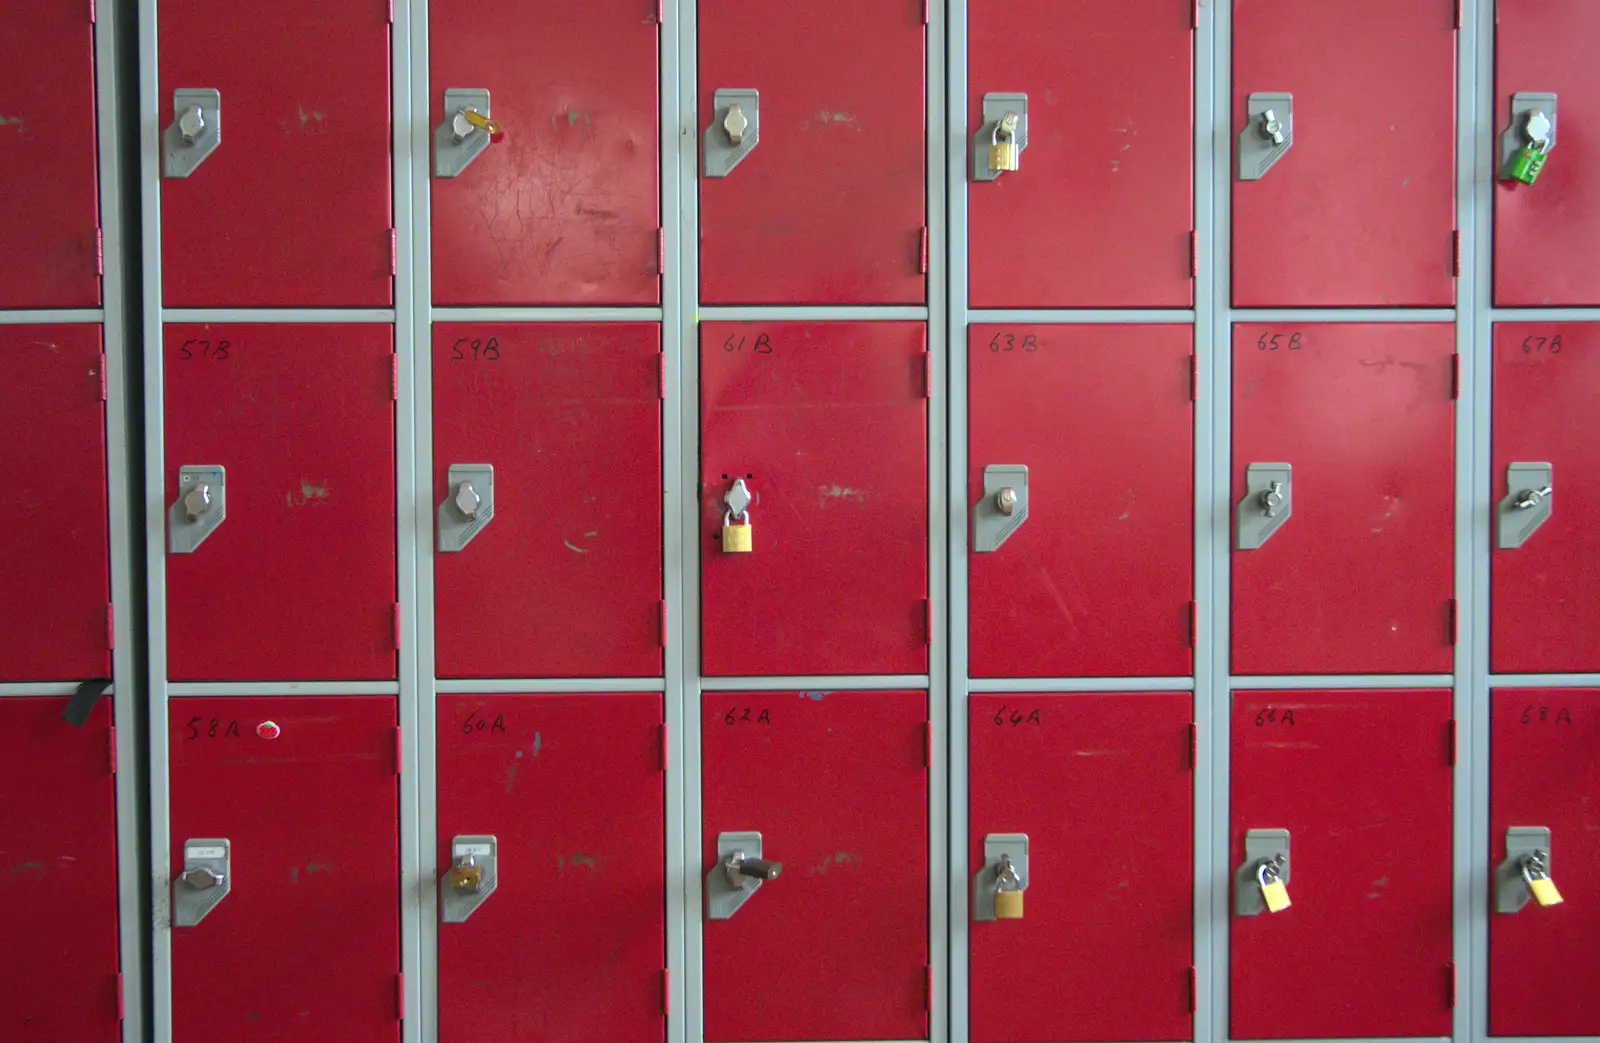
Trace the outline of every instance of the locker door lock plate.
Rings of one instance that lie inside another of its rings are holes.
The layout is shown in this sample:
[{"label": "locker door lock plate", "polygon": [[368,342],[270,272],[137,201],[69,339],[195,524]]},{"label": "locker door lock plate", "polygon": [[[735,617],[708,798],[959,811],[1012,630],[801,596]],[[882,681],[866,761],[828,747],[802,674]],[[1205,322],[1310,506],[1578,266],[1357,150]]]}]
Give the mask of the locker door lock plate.
[{"label": "locker door lock plate", "polygon": [[719,89],[714,91],[711,122],[703,134],[702,176],[709,178],[725,177],[756,148],[759,142],[759,91],[752,89]]},{"label": "locker door lock plate", "polygon": [[498,883],[497,838],[492,835],[457,835],[451,839],[451,865],[440,877],[440,923],[453,924],[465,922],[495,891]]},{"label": "locker door lock plate", "polygon": [[973,878],[972,919],[976,922],[987,922],[1002,919],[1020,919],[1022,912],[1022,896],[1031,882],[1028,835],[1021,833],[986,834],[984,841],[984,864]]},{"label": "locker door lock plate", "polygon": [[168,512],[168,541],[170,554],[191,554],[224,522],[226,515],[226,474],[223,465],[193,465],[179,467],[177,495]]},{"label": "locker door lock plate", "polygon": [[1024,465],[989,465],[984,468],[982,496],[973,508],[973,552],[986,553],[995,551],[1028,519],[1029,501],[1028,467]]},{"label": "locker door lock plate", "polygon": [[172,122],[164,128],[162,135],[162,173],[164,178],[186,178],[220,146],[220,91],[213,89],[176,89],[174,93]]},{"label": "locker door lock plate", "polygon": [[232,880],[230,863],[231,849],[230,841],[224,838],[187,840],[183,846],[183,866],[172,882],[172,927],[190,927],[198,925],[230,893]]},{"label": "locker door lock plate", "polygon": [[[444,91],[444,121],[434,131],[434,177],[439,178],[453,178],[459,176],[491,144],[490,113],[490,92],[486,89],[451,88]],[[470,119],[469,114],[478,118]]]},{"label": "locker door lock plate", "polygon": [[[1517,176],[1513,173],[1520,155],[1527,148],[1540,154],[1540,163],[1555,148],[1557,131],[1557,95],[1553,93],[1533,92],[1513,93],[1510,103],[1510,122],[1499,138],[1498,170],[1500,179],[1522,181],[1531,184],[1533,178]],[[1543,141],[1537,140],[1535,133],[1544,131]]]},{"label": "locker door lock plate", "polygon": [[457,464],[448,466],[446,499],[437,508],[437,546],[441,553],[459,552],[494,519],[494,470],[491,464]]},{"label": "locker door lock plate", "polygon": [[[981,104],[981,124],[972,137],[972,180],[976,182],[995,181],[1004,171],[1018,169],[1021,155],[1028,145],[1028,126],[1027,95],[1023,93],[990,93],[984,95]],[[1012,166],[995,166],[994,160],[1002,158]]]},{"label": "locker door lock plate", "polygon": [[1533,889],[1538,886],[1541,906],[1559,904],[1561,899],[1552,882],[1551,849],[1551,832],[1549,828],[1516,826],[1506,829],[1506,859],[1495,869],[1494,886],[1495,912],[1501,914],[1515,914],[1536,897]]},{"label": "locker door lock plate", "polygon": [[1235,550],[1257,550],[1292,516],[1292,466],[1287,463],[1252,463],[1247,466],[1245,495],[1236,507]]},{"label": "locker door lock plate", "polygon": [[1496,505],[1496,549],[1514,549],[1520,547],[1553,516],[1553,464],[1546,462],[1514,462],[1507,465],[1507,496]]},{"label": "locker door lock plate", "polygon": [[1290,881],[1290,833],[1283,829],[1253,829],[1246,832],[1244,863],[1236,869],[1234,877],[1234,915],[1241,917],[1254,917],[1269,909],[1263,897],[1262,870],[1267,869],[1268,878],[1286,886]]},{"label": "locker door lock plate", "polygon": [[1246,104],[1246,123],[1238,138],[1238,179],[1242,181],[1259,180],[1280,160],[1293,145],[1293,95],[1274,91],[1249,94]]},{"label": "locker door lock plate", "polygon": [[767,881],[778,878],[783,864],[763,859],[762,837],[759,832],[719,832],[717,840],[717,864],[712,867],[706,876],[707,919],[712,920],[729,919]]}]

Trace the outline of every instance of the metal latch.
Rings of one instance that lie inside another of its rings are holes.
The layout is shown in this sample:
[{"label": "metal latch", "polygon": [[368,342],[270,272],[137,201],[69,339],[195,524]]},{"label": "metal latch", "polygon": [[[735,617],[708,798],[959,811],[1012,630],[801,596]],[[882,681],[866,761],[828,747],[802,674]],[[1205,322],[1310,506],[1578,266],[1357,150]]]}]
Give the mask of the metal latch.
[{"label": "metal latch", "polygon": [[1293,95],[1281,92],[1259,92],[1248,95],[1246,106],[1246,123],[1239,135],[1237,149],[1238,179],[1242,181],[1258,180],[1280,160],[1293,145]]},{"label": "metal latch", "polygon": [[972,918],[976,922],[1023,918],[1024,894],[1031,882],[1028,835],[1021,833],[987,834],[984,841],[984,863],[973,879]]},{"label": "metal latch", "polygon": [[759,145],[760,118],[759,113],[759,91],[752,89],[718,89],[713,92],[712,119],[703,136],[702,175],[708,178],[724,178]]},{"label": "metal latch", "polygon": [[172,902],[172,926],[177,927],[197,926],[231,892],[231,844],[227,838],[188,839],[183,846],[183,868],[173,881]]},{"label": "metal latch", "polygon": [[1029,133],[1028,110],[1028,96],[1024,93],[990,93],[983,96],[981,103],[981,123],[972,138],[972,178],[976,183],[996,180],[1002,172],[1019,170],[1021,155],[1027,146]]},{"label": "metal latch", "polygon": [[753,551],[753,529],[749,508],[754,500],[743,478],[735,480],[723,498],[726,510],[721,531],[721,545],[724,553],[749,553]]},{"label": "metal latch", "polygon": [[1234,915],[1242,917],[1254,917],[1265,911],[1275,913],[1288,908],[1290,904],[1287,888],[1290,881],[1290,832],[1282,829],[1253,829],[1246,832],[1244,863],[1236,869],[1234,877]]},{"label": "metal latch", "polygon": [[448,466],[446,499],[439,506],[436,513],[437,547],[441,553],[459,552],[494,519],[494,469],[492,464],[457,464]]},{"label": "metal latch", "polygon": [[486,89],[451,88],[444,91],[444,120],[434,131],[434,177],[439,178],[455,178],[467,169],[490,145],[504,137],[500,123],[490,118],[490,92]]},{"label": "metal latch", "polygon": [[220,91],[213,89],[176,89],[174,93],[174,120],[164,128],[162,135],[162,173],[164,178],[186,178],[220,146]]},{"label": "metal latch", "polygon": [[497,838],[492,835],[457,835],[451,840],[451,865],[440,877],[440,918],[442,923],[463,923],[496,891],[498,881]]},{"label": "metal latch", "polygon": [[1292,516],[1292,466],[1287,463],[1250,463],[1246,472],[1246,490],[1236,509],[1235,548],[1239,550],[1257,550]]},{"label": "metal latch", "polygon": [[1510,123],[1500,136],[1498,169],[1500,179],[1532,185],[1536,181],[1556,143],[1557,123],[1557,94],[1541,92],[1523,92],[1512,94]]},{"label": "metal latch", "polygon": [[982,494],[973,508],[973,552],[986,553],[995,551],[1027,521],[1029,506],[1028,466],[1024,465],[989,465],[984,468]]},{"label": "metal latch", "polygon": [[1553,465],[1548,462],[1515,462],[1507,465],[1507,496],[1496,505],[1496,545],[1499,550],[1520,548],[1553,514]]},{"label": "metal latch", "polygon": [[194,552],[226,519],[226,474],[223,465],[197,465],[179,467],[176,499],[168,508],[168,548],[170,554],[189,554]]},{"label": "metal latch", "polygon": [[711,920],[729,919],[765,882],[778,878],[782,869],[782,863],[766,860],[763,856],[762,838],[760,832],[724,832],[717,835],[717,863],[706,876],[707,917]]},{"label": "metal latch", "polygon": [[1506,834],[1506,858],[1497,868],[1495,874],[1495,911],[1502,914],[1518,913],[1531,900],[1544,907],[1561,904],[1563,899],[1556,887],[1551,872],[1551,831],[1545,827],[1510,827]]}]

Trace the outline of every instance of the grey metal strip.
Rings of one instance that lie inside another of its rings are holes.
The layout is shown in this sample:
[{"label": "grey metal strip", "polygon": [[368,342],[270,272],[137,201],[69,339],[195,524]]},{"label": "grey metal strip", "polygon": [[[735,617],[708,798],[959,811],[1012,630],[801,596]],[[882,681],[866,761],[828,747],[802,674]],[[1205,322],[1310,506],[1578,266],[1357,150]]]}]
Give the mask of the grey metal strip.
[{"label": "grey metal strip", "polygon": [[587,692],[643,693],[666,691],[665,683],[660,678],[591,678],[515,679],[496,678],[492,679],[437,679],[432,688],[438,694],[582,693]]},{"label": "grey metal strip", "polygon": [[1453,323],[1456,317],[1455,309],[1446,308],[1280,308],[1274,309],[1243,308],[1230,310],[1231,321],[1236,323],[1255,322],[1377,323],[1426,322]]},{"label": "grey metal strip", "polygon": [[[13,310],[0,310],[0,326],[77,323],[102,323],[108,311],[101,309],[57,309],[31,310],[17,309]],[[108,236],[111,217],[105,210],[108,195],[115,200],[117,180],[113,175],[105,175],[102,179],[101,205],[102,209],[103,233]],[[109,290],[105,288],[111,277],[110,269],[116,266],[118,262],[108,243],[104,248],[106,273],[102,276],[103,299],[110,301]],[[115,139],[116,135],[101,135],[101,156],[103,160],[108,146],[105,139]],[[120,325],[120,306],[109,309],[116,323]],[[113,143],[108,148],[116,152],[117,146]],[[102,83],[101,90],[109,89]],[[100,122],[98,126],[109,126]]]},{"label": "grey metal strip", "polygon": [[701,677],[700,687],[703,692],[816,690],[838,691],[861,690],[925,689],[930,686],[930,675],[806,675],[802,676],[745,677]]},{"label": "grey metal strip", "polygon": [[[871,306],[717,306],[698,309],[698,321],[792,321],[796,322],[871,321],[927,321],[930,309],[920,306]],[[932,252],[930,226],[930,258]],[[932,285],[932,272],[930,272],[930,290]]]},{"label": "grey metal strip", "polygon": [[169,698],[194,697],[287,697],[384,695],[395,696],[401,694],[402,684],[395,682],[338,681],[334,682],[296,681],[264,681],[260,682],[169,682],[166,687]]},{"label": "grey metal strip", "polygon": [[[1491,322],[1600,322],[1600,307],[1582,308],[1502,308],[1484,307]],[[1492,237],[1492,195],[1494,187],[1492,182],[1488,187],[1491,200],[1482,204],[1491,208],[1491,214],[1486,220],[1482,235]],[[1492,282],[1484,290],[1481,300],[1491,300]],[[1496,1037],[1502,1039],[1509,1037]]]},{"label": "grey metal strip", "polygon": [[1028,678],[970,678],[967,683],[968,693],[1072,693],[1076,692],[1159,693],[1195,690],[1196,684],[1194,676],[1181,677]]},{"label": "grey metal strip", "polygon": [[1569,674],[1485,674],[1486,689],[1509,688],[1559,688],[1600,687],[1600,673],[1573,673]]},{"label": "grey metal strip", "polygon": [[[0,698],[17,697],[71,697],[79,686],[78,682],[9,682],[0,684]],[[104,694],[114,697],[117,691],[114,685]]]},{"label": "grey metal strip", "polygon": [[[305,324],[318,323],[394,323],[398,313],[396,309],[373,308],[175,308],[162,310],[165,321],[171,323],[270,323],[274,324],[293,323]],[[409,282],[398,274],[395,278],[396,301],[400,300],[400,282]],[[398,19],[395,24],[396,36],[402,31]],[[396,219],[403,220],[403,213],[397,208]],[[405,270],[397,261],[397,268],[401,273]]]},{"label": "grey metal strip", "polygon": [[485,322],[538,322],[542,323],[565,322],[659,322],[663,320],[664,309],[660,307],[581,308],[577,307],[433,307],[431,311],[434,322],[474,321]]},{"label": "grey metal strip", "polygon": [[1196,312],[1190,309],[966,309],[966,320],[972,324],[989,323],[1071,324],[1080,325],[1103,324],[1189,324],[1195,321]]},{"label": "grey metal strip", "polygon": [[1452,674],[1430,674],[1426,675],[1315,675],[1267,676],[1233,675],[1228,680],[1232,690],[1363,689],[1438,688],[1451,686],[1454,679]]}]

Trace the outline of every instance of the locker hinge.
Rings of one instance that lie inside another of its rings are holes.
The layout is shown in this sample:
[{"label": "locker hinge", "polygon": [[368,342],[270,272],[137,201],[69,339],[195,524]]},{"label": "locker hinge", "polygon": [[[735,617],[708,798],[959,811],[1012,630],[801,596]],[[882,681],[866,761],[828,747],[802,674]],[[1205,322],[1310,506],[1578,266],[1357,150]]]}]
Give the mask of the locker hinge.
[{"label": "locker hinge", "polygon": [[96,234],[96,272],[99,276],[104,274],[104,255],[103,230],[97,227]]},{"label": "locker hinge", "polygon": [[1197,233],[1194,229],[1189,233],[1190,247],[1190,275],[1191,279],[1196,278],[1198,274],[1198,244]]},{"label": "locker hinge", "polygon": [[1463,13],[1462,0],[1455,0],[1453,14],[1453,28],[1461,29]]},{"label": "locker hinge", "polygon": [[664,353],[658,355],[658,378],[657,383],[658,399],[664,401],[666,394],[666,383],[667,379]]},{"label": "locker hinge", "polygon": [[398,270],[397,245],[397,233],[395,229],[391,227],[390,234],[390,251],[391,275],[396,275]]},{"label": "locker hinge", "polygon": [[388,24],[393,25],[394,21],[394,9],[393,0],[388,0],[387,7],[387,18]]},{"label": "locker hinge", "polygon": [[403,756],[403,734],[400,726],[394,727],[394,774],[398,776],[402,774]]},{"label": "locker hinge", "polygon": [[403,971],[396,974],[396,1014],[397,1020],[403,1021],[405,1017],[405,996],[404,975]]},{"label": "locker hinge", "polygon": [[931,646],[931,641],[933,629],[933,612],[931,603],[931,599],[924,598],[922,602],[924,629],[924,644]]},{"label": "locker hinge", "polygon": [[929,25],[930,11],[930,0],[922,0],[921,7],[921,24],[925,26]]},{"label": "locker hinge", "polygon": [[1460,396],[1461,378],[1461,359],[1459,353],[1453,353],[1452,358],[1452,375],[1451,394],[1452,400],[1459,400]]},{"label": "locker hinge", "polygon": [[664,24],[664,0],[657,0],[655,7],[655,16],[656,24],[660,25]]},{"label": "locker hinge", "polygon": [[1198,615],[1197,601],[1191,600],[1188,604],[1188,611],[1189,647],[1193,648],[1197,647]]},{"label": "locker hinge", "polygon": [[1459,230],[1452,230],[1452,275],[1459,277],[1462,270],[1461,243],[1461,239]]},{"label": "locker hinge", "polygon": [[1195,403],[1198,399],[1198,380],[1199,374],[1198,359],[1197,355],[1192,354],[1190,357],[1190,400]]},{"label": "locker hinge", "polygon": [[931,768],[932,756],[932,731],[931,722],[925,721],[923,729],[924,735],[924,768]]},{"label": "locker hinge", "polygon": [[108,602],[106,605],[106,631],[107,645],[108,649],[115,649],[115,624],[114,603]]},{"label": "locker hinge", "polygon": [[669,766],[669,733],[667,724],[663,723],[661,727],[660,736],[660,768],[662,773],[667,773]]},{"label": "locker hinge", "polygon": [[1448,766],[1455,767],[1457,758],[1458,728],[1456,720],[1452,718],[1447,723],[1447,756]]},{"label": "locker hinge", "polygon": [[1448,601],[1447,610],[1448,617],[1447,622],[1447,629],[1449,643],[1453,646],[1458,643],[1458,601],[1453,598]]},{"label": "locker hinge", "polygon": [[125,1004],[124,981],[123,973],[119,970],[116,976],[116,1000],[117,1018],[119,1022],[125,1020]]},{"label": "locker hinge", "polygon": [[1454,961],[1450,961],[1446,966],[1448,1005],[1453,1009],[1457,1003],[1457,984],[1456,965]]},{"label": "locker hinge", "polygon": [[662,1001],[663,1015],[670,1015],[671,1011],[670,1006],[670,968],[663,968],[662,973]]},{"label": "locker hinge", "polygon": [[1191,9],[1191,29],[1197,29],[1200,18],[1200,0],[1194,0]]},{"label": "locker hinge", "polygon": [[663,599],[658,602],[658,641],[660,647],[666,648],[667,644],[667,602]]},{"label": "locker hinge", "polygon": [[398,651],[401,647],[401,607],[399,601],[393,604],[393,638],[394,648]]},{"label": "locker hinge", "polygon": [[108,727],[108,755],[109,771],[112,776],[116,775],[118,770],[117,757],[116,732],[115,726]]},{"label": "locker hinge", "polygon": [[391,387],[392,397],[392,401],[398,402],[398,386],[399,382],[398,355],[396,353],[392,355],[392,382]]},{"label": "locker hinge", "polygon": [[934,995],[934,978],[932,965],[930,964],[925,966],[925,1011],[931,1013],[932,1009]]},{"label": "locker hinge", "polygon": [[929,228],[925,225],[921,227],[920,236],[920,273],[927,274],[929,270]]},{"label": "locker hinge", "polygon": [[100,358],[99,378],[100,390],[100,401],[103,403],[108,401],[107,355],[102,351]]},{"label": "locker hinge", "polygon": [[922,397],[926,400],[931,400],[931,384],[932,376],[931,353],[924,347],[922,354]]},{"label": "locker hinge", "polygon": [[1197,1006],[1197,972],[1195,966],[1191,965],[1187,969],[1189,1008],[1189,1013],[1195,1013]]},{"label": "locker hinge", "polygon": [[[1197,722],[1191,722],[1189,726],[1189,762],[1191,771],[1197,769],[1198,751],[1198,726]],[[1193,973],[1193,968],[1191,968],[1191,976]]]},{"label": "locker hinge", "polygon": [[664,228],[658,226],[658,274],[665,274],[665,237]]},{"label": "locker hinge", "polygon": [[[96,0],[89,0],[88,9],[90,24],[96,24],[97,20]],[[120,988],[120,974],[119,976],[119,990]],[[119,1007],[119,1018],[121,1016]]]}]

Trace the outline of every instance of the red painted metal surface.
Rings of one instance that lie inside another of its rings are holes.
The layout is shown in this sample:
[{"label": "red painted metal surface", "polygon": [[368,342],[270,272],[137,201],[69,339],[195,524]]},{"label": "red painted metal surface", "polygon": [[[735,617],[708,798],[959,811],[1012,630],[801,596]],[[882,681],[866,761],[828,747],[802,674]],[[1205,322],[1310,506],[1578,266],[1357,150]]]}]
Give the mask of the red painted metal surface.
[{"label": "red painted metal surface", "polygon": [[658,674],[661,669],[662,527],[660,333],[657,324],[451,324],[434,326],[434,504],[448,500],[448,470],[451,464],[486,463],[494,465],[494,520],[460,552],[435,554],[436,670],[446,677],[626,676]]},{"label": "red painted metal surface", "polygon": [[968,140],[983,124],[981,104],[984,93],[1021,92],[1028,95],[1028,143],[1019,168],[989,183],[968,183],[970,303],[975,307],[1188,307],[1192,301],[1193,0],[1135,0],[1114,4],[1063,4],[1049,0],[974,0],[968,10]]},{"label": "red painted metal surface", "polygon": [[391,327],[380,325],[193,325],[165,327],[165,505],[175,503],[180,466],[220,464],[226,469],[226,520],[193,554],[167,556],[169,677],[175,680],[376,679],[396,677],[395,634],[394,362]]},{"label": "red painted metal surface", "polygon": [[0,562],[0,681],[56,681],[110,676],[110,642],[106,448],[100,327],[92,325],[0,326],[0,506],[8,548]]},{"label": "red painted metal surface", "polygon": [[1191,669],[1190,607],[1193,577],[1193,408],[1191,397],[1192,335],[1180,326],[1096,326],[1092,327],[973,325],[969,335],[969,511],[983,496],[983,468],[995,464],[1028,465],[1028,520],[995,552],[969,555],[971,672],[976,676],[1180,675]]},{"label": "red painted metal surface", "polygon": [[763,857],[783,863],[784,869],[732,916],[704,924],[704,1031],[707,1041],[927,1039],[928,1002],[928,820],[926,744],[926,692],[791,692],[705,693],[702,712],[703,875],[719,865],[715,848],[719,832],[756,830],[763,835]]},{"label": "red painted metal surface", "polygon": [[[712,675],[920,673],[927,669],[927,567],[926,330],[920,323],[752,323],[708,323],[701,325],[701,410],[702,670]],[[725,494],[742,477],[751,491],[752,554],[721,551]]]},{"label": "red painted metal surface", "polygon": [[441,696],[438,701],[439,743],[438,865],[449,867],[452,836],[490,833],[498,838],[498,888],[465,923],[439,925],[440,1039],[665,1040],[665,875],[661,694],[589,694],[577,695]]},{"label": "red painted metal surface", "polygon": [[1511,95],[1520,92],[1548,92],[1557,94],[1557,144],[1534,186],[1496,180],[1494,240],[1495,303],[1501,306],[1600,305],[1600,274],[1592,263],[1593,245],[1600,234],[1600,191],[1591,174],[1600,162],[1600,137],[1591,140],[1591,133],[1600,122],[1600,80],[1593,57],[1600,40],[1600,7],[1585,0],[1496,0],[1496,60],[1492,126],[1498,163],[1498,137],[1511,122]]},{"label": "red painted metal surface", "polygon": [[116,826],[110,700],[101,700],[81,730],[60,720],[66,699],[9,697],[0,702],[0,840],[0,902],[5,909],[6,972],[0,976],[0,1036],[6,1039],[114,1043],[120,1039]]},{"label": "red painted metal surface", "polygon": [[1514,462],[1549,462],[1553,468],[1552,515],[1519,548],[1491,551],[1491,665],[1495,672],[1579,672],[1600,670],[1600,611],[1590,579],[1600,568],[1600,545],[1593,537],[1600,520],[1600,450],[1585,421],[1600,408],[1600,324],[1496,324],[1494,334],[1491,501],[1495,505],[1507,496],[1507,464]]},{"label": "red painted metal surface", "polygon": [[1501,690],[1493,693],[1491,714],[1490,865],[1497,867],[1506,859],[1506,830],[1513,826],[1542,826],[1551,830],[1551,871],[1564,903],[1545,909],[1531,903],[1517,914],[1494,914],[1491,893],[1489,951],[1489,1032],[1501,1036],[1600,1036],[1600,996],[1593,987],[1600,978],[1600,898],[1600,764],[1594,753],[1600,746],[1600,689]]},{"label": "red painted metal surface", "polygon": [[1290,908],[1280,913],[1230,918],[1231,1035],[1233,1039],[1448,1036],[1452,1021],[1452,697],[1447,690],[1234,692],[1232,728],[1230,866],[1242,866],[1247,829],[1287,829],[1290,833]]},{"label": "red painted metal surface", "polygon": [[1260,549],[1232,552],[1232,669],[1234,673],[1439,673],[1451,670],[1453,637],[1453,328],[1446,324],[1238,324],[1233,345],[1233,472],[1230,515],[1244,497],[1248,463],[1287,462],[1293,466],[1292,515]]},{"label": "red painted metal surface", "polygon": [[[169,705],[171,860],[180,869],[186,839],[225,838],[231,842],[232,891],[197,926],[172,928],[173,1043],[207,1043],[220,1039],[392,1043],[400,1037],[399,826],[396,699],[378,696],[332,697],[298,696],[269,698],[176,698]],[[269,720],[281,729],[277,739],[263,738],[256,729]]]},{"label": "red painted metal surface", "polygon": [[1249,93],[1282,92],[1293,94],[1293,147],[1258,181],[1232,183],[1233,299],[1235,306],[1446,306],[1454,303],[1456,29],[1450,0],[1351,0],[1333,5],[1280,0],[1233,0],[1233,76],[1231,149],[1237,174],[1237,137],[1244,127]]},{"label": "red painted metal surface", "polygon": [[219,5],[209,0],[162,0],[159,15],[159,124],[171,124],[175,88],[216,88],[221,94],[221,144],[188,178],[162,179],[161,208],[163,301],[169,307],[264,306],[388,306],[393,298],[390,40],[389,7],[380,0],[292,0],[266,5]]},{"label": "red painted metal surface", "polygon": [[1191,696],[1186,693],[1047,695],[973,695],[969,701],[970,803],[967,885],[982,868],[985,834],[1021,832],[1029,835],[1029,884],[1022,921],[972,922],[969,941],[971,1038],[977,1043],[1032,1043],[1038,1041],[1190,1040],[1191,1034],[1190,970],[1193,960]]},{"label": "red painted metal surface", "polygon": [[76,0],[37,0],[7,5],[6,34],[12,42],[0,71],[0,197],[6,201],[0,212],[0,309],[95,307],[100,304],[98,192],[93,30],[88,6]]},{"label": "red painted metal surface", "polygon": [[443,125],[446,88],[488,89],[492,114],[507,132],[455,179],[432,179],[433,301],[445,305],[655,304],[660,298],[659,194],[658,25],[656,0],[593,0],[585,4],[528,6],[515,0],[446,0],[430,10],[430,129]]},{"label": "red painted metal surface", "polygon": [[821,0],[756,8],[733,0],[701,0],[698,13],[699,103],[694,145],[713,121],[715,90],[750,87],[760,92],[759,145],[726,178],[700,178],[701,301],[711,304],[910,304],[926,300],[925,28],[921,0],[863,3],[853,0]]}]

